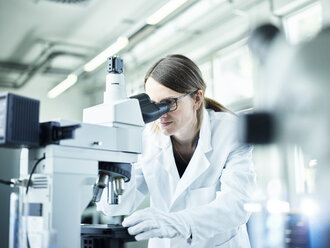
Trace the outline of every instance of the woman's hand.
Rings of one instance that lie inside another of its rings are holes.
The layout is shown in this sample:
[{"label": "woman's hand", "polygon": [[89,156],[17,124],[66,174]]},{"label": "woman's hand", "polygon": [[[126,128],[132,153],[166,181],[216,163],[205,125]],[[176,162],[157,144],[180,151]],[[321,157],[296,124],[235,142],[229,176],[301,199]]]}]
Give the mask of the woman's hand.
[{"label": "woman's hand", "polygon": [[167,213],[161,210],[153,208],[147,208],[135,212],[130,216],[124,219],[122,225],[125,227],[129,227],[128,231],[130,235],[134,235],[137,241],[142,240],[146,240],[150,238],[173,238],[179,236],[186,238],[190,238],[190,231],[188,226],[178,213]]}]

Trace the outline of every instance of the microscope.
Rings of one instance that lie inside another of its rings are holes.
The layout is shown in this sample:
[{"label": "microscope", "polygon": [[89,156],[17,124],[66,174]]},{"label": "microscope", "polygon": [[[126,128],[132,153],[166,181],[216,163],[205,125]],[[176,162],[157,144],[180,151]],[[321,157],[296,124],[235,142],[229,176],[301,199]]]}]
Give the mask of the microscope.
[{"label": "microscope", "polygon": [[106,77],[106,87],[103,104],[85,109],[83,113],[83,123],[63,120],[39,123],[39,101],[29,98],[7,93],[0,95],[0,147],[22,148],[20,159],[20,178],[10,180],[13,186],[19,186],[19,197],[12,197],[11,204],[10,247],[48,248],[53,247],[69,248],[78,247],[88,248],[104,246],[114,248],[119,247],[124,239],[133,240],[128,234],[126,229],[119,225],[81,226],[81,214],[91,201],[95,202],[99,201],[103,190],[107,190],[108,204],[118,204],[125,189],[125,183],[130,180],[132,163],[136,162],[138,155],[142,153],[142,132],[145,124],[155,120],[169,111],[169,105],[153,103],[147,94],[141,94],[128,98],[126,94],[122,59],[118,57],[109,57],[108,62],[108,73]]}]

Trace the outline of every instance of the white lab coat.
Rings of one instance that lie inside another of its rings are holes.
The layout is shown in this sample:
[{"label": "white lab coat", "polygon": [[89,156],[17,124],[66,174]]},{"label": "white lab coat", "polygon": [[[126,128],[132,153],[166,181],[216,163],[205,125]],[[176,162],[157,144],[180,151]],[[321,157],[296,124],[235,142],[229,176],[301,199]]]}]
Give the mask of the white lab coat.
[{"label": "white lab coat", "polygon": [[173,154],[170,137],[154,133],[148,127],[144,130],[143,139],[143,153],[138,162],[134,167],[131,180],[122,199],[122,203],[117,206],[109,206],[106,202],[106,193],[102,195],[101,201],[97,205],[98,210],[110,215],[127,215],[134,211],[149,191],[152,207],[168,212],[181,212],[191,227],[191,237],[187,240],[183,238],[165,239],[154,238],[149,240],[149,248],[183,248],[187,247],[204,248],[220,247],[225,248],[241,248],[251,247],[245,225],[250,215],[244,208],[244,204],[250,201],[255,184],[255,175],[251,160],[252,146],[240,144],[237,139],[237,117],[229,113],[204,110],[198,145],[181,179],[178,173]]}]

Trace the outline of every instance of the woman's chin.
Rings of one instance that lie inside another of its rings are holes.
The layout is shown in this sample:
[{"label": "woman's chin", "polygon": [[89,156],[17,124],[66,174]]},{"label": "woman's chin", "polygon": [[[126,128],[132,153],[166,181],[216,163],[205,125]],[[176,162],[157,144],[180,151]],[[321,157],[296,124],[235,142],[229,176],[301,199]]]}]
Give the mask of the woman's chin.
[{"label": "woman's chin", "polygon": [[172,135],[171,129],[170,131],[169,129],[160,127],[160,130],[163,135],[168,136]]},{"label": "woman's chin", "polygon": [[169,130],[162,130],[161,128],[161,133],[166,136],[172,135],[167,131]]}]

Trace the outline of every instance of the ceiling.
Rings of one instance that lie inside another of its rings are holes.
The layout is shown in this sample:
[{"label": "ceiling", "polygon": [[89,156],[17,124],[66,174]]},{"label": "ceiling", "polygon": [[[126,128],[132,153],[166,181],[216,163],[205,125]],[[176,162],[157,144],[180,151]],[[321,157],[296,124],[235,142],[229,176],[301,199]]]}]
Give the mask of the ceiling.
[{"label": "ceiling", "polygon": [[[129,46],[119,54],[126,60],[126,68],[132,78],[138,77],[139,72],[144,72],[144,66],[148,65],[158,57],[169,53],[178,52],[190,55],[193,59],[197,59],[245,35],[249,27],[249,17],[243,13],[257,3],[266,1],[260,0],[188,0],[184,6],[160,24],[155,26],[146,25],[145,20],[169,0],[123,0],[119,1],[107,0],[29,0],[0,0],[0,89],[11,89],[20,88],[34,81],[42,82],[43,86],[50,89],[67,77],[67,75],[80,68],[87,62],[112,43],[121,35],[127,35],[132,38]],[[104,81],[104,71],[102,66],[102,73],[98,69],[92,73],[82,73],[79,77],[80,86],[86,91],[97,90],[97,81]]]},{"label": "ceiling", "polygon": [[19,87],[30,80],[37,73],[43,72],[53,77],[62,77],[87,61],[120,35],[127,31],[166,2],[166,0],[149,1],[145,0],[134,1],[126,0],[119,1],[107,0],[74,1],[77,3],[65,3],[71,0],[48,1],[44,0],[14,0],[8,1],[0,0],[0,86],[6,86]]}]

